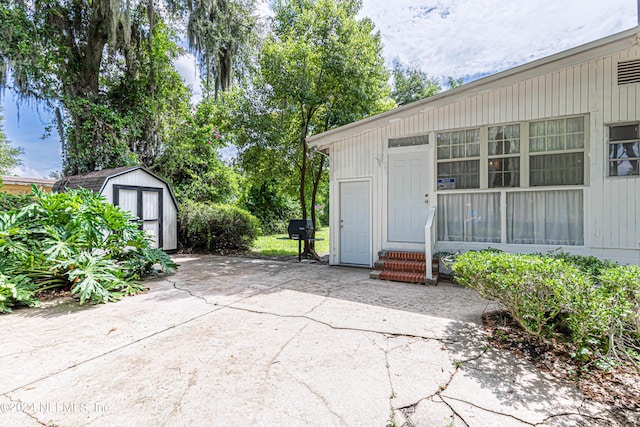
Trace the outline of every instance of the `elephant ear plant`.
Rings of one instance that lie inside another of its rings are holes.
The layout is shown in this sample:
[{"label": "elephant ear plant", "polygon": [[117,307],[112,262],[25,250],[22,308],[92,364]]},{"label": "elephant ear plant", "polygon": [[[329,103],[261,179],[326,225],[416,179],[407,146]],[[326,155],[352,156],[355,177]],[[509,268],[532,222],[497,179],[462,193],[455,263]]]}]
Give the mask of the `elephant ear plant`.
[{"label": "elephant ear plant", "polygon": [[53,288],[67,288],[84,303],[88,301],[94,303],[106,302],[139,292],[144,288],[137,282],[143,277],[156,272],[153,266],[160,266],[159,271],[170,272],[178,267],[169,256],[161,250],[153,248],[150,236],[139,228],[137,220],[129,213],[105,201],[103,197],[86,190],[72,190],[65,193],[47,193],[32,186],[33,202],[27,205],[17,203],[15,208],[0,211],[0,312],[11,312],[11,307],[19,305],[33,306],[39,304],[36,293]]}]

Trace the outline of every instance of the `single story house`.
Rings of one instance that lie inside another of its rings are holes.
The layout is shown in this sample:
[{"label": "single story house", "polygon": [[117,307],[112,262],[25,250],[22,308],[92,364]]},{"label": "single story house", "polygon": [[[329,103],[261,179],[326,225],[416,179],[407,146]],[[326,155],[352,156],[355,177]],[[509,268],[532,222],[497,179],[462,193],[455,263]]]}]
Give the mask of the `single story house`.
[{"label": "single story house", "polygon": [[18,195],[23,194],[31,194],[31,185],[33,184],[41,188],[45,191],[50,192],[56,181],[55,179],[32,178],[12,176],[2,176],[1,179],[3,184],[0,188],[0,191],[10,194]]},{"label": "single story house", "polygon": [[97,193],[106,198],[107,201],[130,212],[140,220],[140,227],[148,232],[153,238],[155,247],[160,248],[168,252],[173,252],[178,249],[177,228],[177,222],[178,204],[168,182],[141,166],[128,166],[97,171],[66,177],[56,182],[52,190],[58,192],[73,189],[83,188]]},{"label": "single story house", "polygon": [[[330,156],[330,264],[373,266],[380,251],[419,252],[429,261],[435,251],[461,251],[491,247],[511,252],[543,252],[560,248],[570,252],[630,263],[640,263],[640,28],[634,28],[464,85],[424,99],[309,138],[310,147]],[[430,261],[423,272],[430,279]]]}]

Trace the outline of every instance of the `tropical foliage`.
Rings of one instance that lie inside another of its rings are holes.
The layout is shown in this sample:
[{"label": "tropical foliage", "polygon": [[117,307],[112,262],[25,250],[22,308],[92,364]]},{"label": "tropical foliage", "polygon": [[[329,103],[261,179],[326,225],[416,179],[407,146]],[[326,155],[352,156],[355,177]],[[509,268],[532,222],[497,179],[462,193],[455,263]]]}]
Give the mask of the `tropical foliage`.
[{"label": "tropical foliage", "polygon": [[84,190],[76,190],[65,193],[46,193],[33,187],[33,198],[31,204],[0,212],[0,312],[11,311],[12,306],[21,305],[33,306],[38,304],[37,293],[51,288],[67,288],[83,303],[87,301],[96,303],[109,301],[141,291],[140,278],[153,272],[153,266],[159,264],[164,272],[176,269],[176,264],[161,250],[153,249],[150,237],[140,229],[134,217],[91,192]]}]

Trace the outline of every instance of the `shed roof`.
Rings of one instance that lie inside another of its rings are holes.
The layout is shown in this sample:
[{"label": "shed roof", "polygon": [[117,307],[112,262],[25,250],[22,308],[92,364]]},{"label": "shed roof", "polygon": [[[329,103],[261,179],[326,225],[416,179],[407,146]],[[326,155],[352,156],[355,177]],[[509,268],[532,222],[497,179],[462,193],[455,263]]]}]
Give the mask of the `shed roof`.
[{"label": "shed roof", "polygon": [[55,183],[52,190],[56,192],[64,191],[68,189],[74,189],[83,188],[97,193],[101,192],[105,183],[109,178],[131,171],[141,168],[140,166],[126,166],[117,168],[101,170],[65,177]]},{"label": "shed roof", "polygon": [[435,95],[328,131],[306,138],[311,148],[318,150],[325,151],[329,145],[355,135],[384,126],[393,121],[400,120],[455,102],[466,99],[475,95],[541,75],[630,48],[640,43],[640,25],[616,34],[546,57],[494,74],[449,90],[441,92]]},{"label": "shed roof", "polygon": [[121,175],[140,169],[164,183],[167,187],[170,195],[177,209],[178,203],[168,182],[142,166],[125,166],[117,168],[106,169],[65,177],[55,183],[52,189],[53,192],[60,192],[69,189],[76,189],[83,188],[97,193],[101,193],[109,179]]}]

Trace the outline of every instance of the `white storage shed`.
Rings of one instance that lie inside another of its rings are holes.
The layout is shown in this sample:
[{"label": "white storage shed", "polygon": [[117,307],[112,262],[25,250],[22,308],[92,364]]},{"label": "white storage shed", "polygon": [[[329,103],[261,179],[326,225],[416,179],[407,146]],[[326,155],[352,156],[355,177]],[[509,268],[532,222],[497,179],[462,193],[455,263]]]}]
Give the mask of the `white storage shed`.
[{"label": "white storage shed", "polygon": [[146,230],[153,238],[155,246],[169,252],[174,252],[178,249],[177,232],[177,221],[178,205],[174,195],[168,183],[142,166],[129,166],[102,170],[67,177],[55,183],[52,191],[59,192],[68,189],[82,188],[93,191],[105,197],[107,201],[128,211],[140,219],[142,229]]}]

